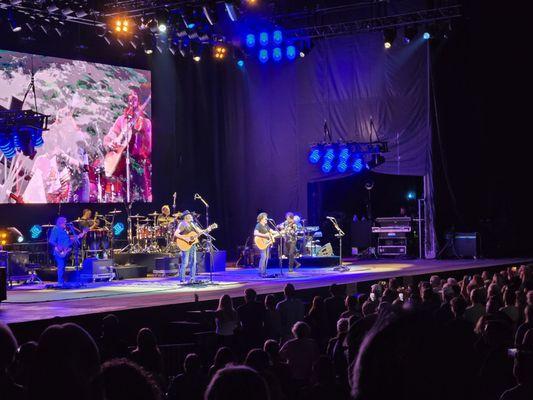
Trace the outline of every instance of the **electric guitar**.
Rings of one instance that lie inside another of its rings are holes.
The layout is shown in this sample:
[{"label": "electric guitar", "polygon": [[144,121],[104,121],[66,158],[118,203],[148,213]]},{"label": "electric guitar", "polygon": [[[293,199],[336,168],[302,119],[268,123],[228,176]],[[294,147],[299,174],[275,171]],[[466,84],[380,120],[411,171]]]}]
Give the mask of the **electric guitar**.
[{"label": "electric guitar", "polygon": [[88,228],[85,228],[82,232],[77,235],[71,235],[69,244],[67,247],[59,246],[55,246],[53,252],[54,256],[63,258],[69,255],[72,250],[72,244],[75,239],[79,239],[84,237],[89,230]]},{"label": "electric guitar", "polygon": [[184,237],[176,237],[176,243],[178,247],[181,251],[186,251],[190,250],[193,245],[199,243],[199,239],[203,234],[208,233],[215,229],[219,226],[215,223],[209,226],[205,229],[198,232],[194,231],[187,233],[189,234],[181,235]]},{"label": "electric guitar", "polygon": [[145,101],[137,110],[131,119],[122,127],[121,131],[113,141],[107,146],[111,148],[106,154],[104,158],[104,167],[105,177],[111,178],[117,167],[123,152],[129,144],[132,135],[133,129],[139,118],[140,118],[151,99],[151,94]]}]

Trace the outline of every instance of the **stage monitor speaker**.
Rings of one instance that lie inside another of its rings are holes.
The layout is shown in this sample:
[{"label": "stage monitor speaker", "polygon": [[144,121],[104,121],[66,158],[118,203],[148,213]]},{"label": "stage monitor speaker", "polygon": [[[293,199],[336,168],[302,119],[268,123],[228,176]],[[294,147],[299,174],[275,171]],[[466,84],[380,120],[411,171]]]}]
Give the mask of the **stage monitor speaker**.
[{"label": "stage monitor speaker", "polygon": [[7,279],[6,268],[4,267],[0,267],[0,302],[7,299]]},{"label": "stage monitor speaker", "polygon": [[358,248],[360,252],[367,248],[372,246],[372,220],[365,220],[363,221],[352,222],[351,227],[351,246]]},{"label": "stage monitor speaker", "polygon": [[107,274],[113,273],[114,265],[113,260],[111,259],[86,258],[83,262],[81,273],[82,276],[87,275],[91,275],[91,276]]},{"label": "stage monitor speaker", "polygon": [[20,251],[14,252],[0,251],[0,267],[6,267],[6,272],[9,277],[20,277],[29,275],[28,268],[27,268],[30,263],[30,257],[29,252],[24,252]]},{"label": "stage monitor speaker", "polygon": [[210,264],[213,268],[213,272],[221,272],[225,271],[226,261],[226,250],[219,250],[217,251],[213,251],[213,262],[209,263],[210,257],[209,253],[204,253],[204,256],[198,254],[199,259],[198,262],[198,272],[210,272],[208,268],[205,267]]},{"label": "stage monitor speaker", "polygon": [[460,233],[456,232],[454,236],[454,245],[455,251],[457,256],[463,258],[476,258],[480,255],[478,253],[479,243],[479,234],[476,232],[464,233]]},{"label": "stage monitor speaker", "polygon": [[178,274],[180,265],[179,257],[161,257],[155,259],[155,266],[153,272],[154,275],[167,275]]},{"label": "stage monitor speaker", "polygon": [[317,256],[332,256],[334,255],[333,250],[331,243],[327,243],[321,247],[320,248],[317,253]]}]

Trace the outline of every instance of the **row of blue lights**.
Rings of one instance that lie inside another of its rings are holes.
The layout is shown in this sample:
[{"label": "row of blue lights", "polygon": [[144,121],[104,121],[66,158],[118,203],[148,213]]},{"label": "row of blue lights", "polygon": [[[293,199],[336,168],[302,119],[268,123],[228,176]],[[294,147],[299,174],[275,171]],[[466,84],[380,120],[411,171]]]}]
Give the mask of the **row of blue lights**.
[{"label": "row of blue lights", "polygon": [[363,157],[359,154],[352,154],[347,147],[341,147],[340,146],[338,156],[334,148],[326,148],[322,155],[321,149],[317,148],[310,149],[309,157],[309,162],[317,165],[322,158],[321,170],[325,173],[330,173],[333,169],[334,163],[336,159],[336,168],[339,173],[344,173],[349,169],[354,172],[361,172],[365,166]]},{"label": "row of blue lights", "polygon": [[279,30],[275,30],[270,34],[267,32],[262,32],[258,34],[256,39],[256,35],[251,33],[246,35],[246,45],[248,48],[252,48],[256,46],[257,40],[261,46],[265,47],[272,43],[275,45],[280,45],[283,41],[283,33]]},{"label": "row of blue lights", "polygon": [[270,52],[266,49],[261,49],[258,54],[259,61],[262,63],[267,63],[271,56],[274,61],[278,62],[283,59],[283,53],[288,60],[294,60],[296,57],[296,49],[294,45],[290,45],[285,48],[284,52],[280,47],[276,47]]}]

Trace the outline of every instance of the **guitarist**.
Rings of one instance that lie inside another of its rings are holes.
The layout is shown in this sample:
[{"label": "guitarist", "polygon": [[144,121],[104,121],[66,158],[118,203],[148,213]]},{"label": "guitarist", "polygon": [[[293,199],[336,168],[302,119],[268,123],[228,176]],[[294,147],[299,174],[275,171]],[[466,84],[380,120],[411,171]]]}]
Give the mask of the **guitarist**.
[{"label": "guitarist", "polygon": [[65,217],[61,216],[56,219],[56,225],[52,228],[49,239],[49,242],[52,247],[55,260],[57,266],[58,284],[59,288],[64,286],[64,275],[67,257],[69,256],[72,243],[69,235],[66,229],[67,221]]},{"label": "guitarist", "polygon": [[[185,282],[185,276],[187,267],[190,267],[190,283],[194,283],[196,279],[197,263],[197,247],[195,243],[189,250],[179,252],[181,253],[180,282]],[[196,239],[185,236],[192,232],[200,233],[200,230],[193,221],[193,215],[187,210],[185,210],[182,215],[182,220],[179,224],[174,234],[174,237],[193,242]]]},{"label": "guitarist", "polygon": [[[254,230],[254,237],[260,237],[266,239],[272,239],[272,235],[278,233],[268,227],[268,214],[262,211],[257,217],[257,223]],[[267,264],[269,256],[269,251],[271,246],[267,246],[266,248],[260,251],[260,259],[258,267],[259,271],[259,275],[262,277],[266,277]]]},{"label": "guitarist", "polygon": [[[123,113],[116,120],[109,132],[104,138],[103,143],[109,152],[120,151],[120,140],[124,134],[132,135],[128,144],[130,155],[130,168],[132,200],[148,201],[152,201],[151,184],[151,153],[152,129],[151,120],[145,116],[142,108],[139,104],[139,96],[133,89],[128,96],[128,104]],[[110,180],[119,179],[122,183],[120,191],[123,198],[126,198],[125,194],[126,186],[126,152],[124,149],[120,160]],[[129,132],[128,124],[134,124]]]}]

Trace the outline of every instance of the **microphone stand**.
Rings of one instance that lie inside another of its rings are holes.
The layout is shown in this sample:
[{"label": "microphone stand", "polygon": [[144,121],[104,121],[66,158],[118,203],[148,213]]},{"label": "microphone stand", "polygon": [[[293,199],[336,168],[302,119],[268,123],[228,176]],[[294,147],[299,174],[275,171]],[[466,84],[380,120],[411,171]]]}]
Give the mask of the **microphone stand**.
[{"label": "microphone stand", "polygon": [[350,270],[349,267],[343,266],[342,263],[342,239],[345,234],[339,226],[335,218],[331,217],[332,218],[327,218],[330,220],[337,232],[338,233],[334,235],[339,239],[339,265],[333,268],[334,271],[342,272],[346,272]]},{"label": "microphone stand", "polygon": [[[210,284],[213,284],[213,272],[212,270],[214,265],[212,240],[215,239],[211,235],[206,232],[203,234],[206,236],[207,240],[206,239],[208,249],[206,250],[209,255],[209,261],[206,267],[209,268]],[[194,200],[200,200],[204,204],[206,212],[206,230],[209,226],[209,204],[198,194],[194,194]],[[204,265],[205,263],[205,257],[204,259]]]}]

